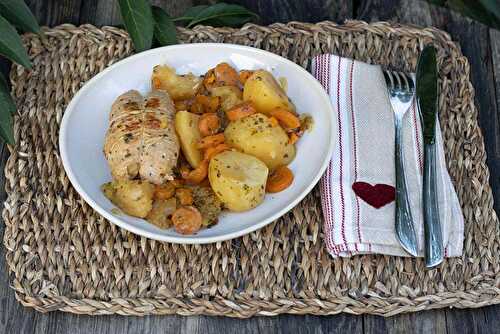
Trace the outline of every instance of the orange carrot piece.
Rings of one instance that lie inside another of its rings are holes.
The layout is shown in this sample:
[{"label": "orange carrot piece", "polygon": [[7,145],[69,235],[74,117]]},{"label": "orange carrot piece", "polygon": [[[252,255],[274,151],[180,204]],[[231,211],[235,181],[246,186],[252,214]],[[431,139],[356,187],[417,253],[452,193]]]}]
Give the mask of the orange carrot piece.
[{"label": "orange carrot piece", "polygon": [[216,82],[226,86],[238,86],[240,81],[239,80],[239,76],[237,71],[227,63],[224,62],[219,64],[214,68],[214,73],[216,78]]},{"label": "orange carrot piece", "polygon": [[256,113],[256,110],[252,103],[248,101],[246,101],[235,106],[226,112],[226,115],[230,122],[231,121],[235,121],[239,119],[243,118]]},{"label": "orange carrot piece", "polygon": [[175,179],[171,181],[168,182],[171,184],[176,188],[178,188],[184,185],[184,180],[180,179]]},{"label": "orange carrot piece", "polygon": [[273,109],[269,114],[277,119],[285,128],[290,129],[295,129],[300,127],[300,120],[298,117],[288,110],[280,107],[276,107],[278,108]]},{"label": "orange carrot piece", "polygon": [[220,122],[218,116],[214,113],[204,113],[200,118],[198,126],[199,126],[200,133],[203,137],[216,134],[219,129],[220,125]]},{"label": "orange carrot piece", "polygon": [[229,150],[232,148],[228,145],[224,143],[223,143],[213,147],[209,147],[205,150],[204,155],[204,159],[209,161],[216,155],[224,151]]},{"label": "orange carrot piece", "polygon": [[216,77],[214,71],[214,69],[211,69],[205,74],[204,78],[203,83],[206,89],[209,89],[215,86],[216,82]]},{"label": "orange carrot piece", "polygon": [[285,166],[280,166],[274,171],[269,175],[266,185],[266,191],[270,193],[274,193],[282,191],[287,188],[292,184],[294,178],[293,174],[289,168]]},{"label": "orange carrot piece", "polygon": [[157,199],[165,200],[169,199],[174,196],[175,192],[175,186],[171,183],[167,183],[162,185],[155,185],[154,198]]},{"label": "orange carrot piece", "polygon": [[202,223],[202,217],[199,211],[195,207],[191,206],[186,206],[178,208],[174,211],[171,218],[174,225],[175,229],[178,233],[188,235],[193,234],[201,229]]},{"label": "orange carrot piece", "polygon": [[198,184],[200,183],[207,177],[208,173],[208,161],[204,159],[196,169],[192,170],[188,173],[182,175],[185,180],[189,183],[194,184]]},{"label": "orange carrot piece", "polygon": [[291,144],[295,144],[299,139],[300,138],[296,133],[292,132],[289,136],[289,143]]},{"label": "orange carrot piece", "polygon": [[175,194],[181,205],[192,205],[193,203],[193,193],[191,189],[185,188],[179,188],[175,190]]},{"label": "orange carrot piece", "polygon": [[269,116],[269,121],[273,127],[279,126],[279,122],[275,117],[271,116],[270,118]]},{"label": "orange carrot piece", "polygon": [[224,143],[225,140],[224,133],[220,133],[218,134],[204,137],[198,142],[197,147],[199,149],[203,149],[214,146]]},{"label": "orange carrot piece", "polygon": [[253,75],[254,71],[248,70],[243,70],[239,71],[239,79],[241,83],[242,84],[244,85],[248,78]]}]

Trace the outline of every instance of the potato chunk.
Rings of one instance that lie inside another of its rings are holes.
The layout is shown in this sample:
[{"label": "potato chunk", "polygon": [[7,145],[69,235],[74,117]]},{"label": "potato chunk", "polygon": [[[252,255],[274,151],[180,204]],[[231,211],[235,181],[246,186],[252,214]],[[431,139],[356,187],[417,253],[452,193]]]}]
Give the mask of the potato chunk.
[{"label": "potato chunk", "polygon": [[193,168],[197,168],[203,159],[201,151],[197,148],[197,144],[201,137],[198,127],[200,116],[186,111],[178,111],[175,116],[175,128],[181,144],[182,151],[186,159]]},{"label": "potato chunk", "polygon": [[272,110],[278,107],[283,108],[295,113],[295,106],[289,99],[285,92],[270,72],[264,70],[254,71],[254,74],[247,79],[244,86],[243,95],[243,100],[253,102],[257,111],[262,113],[267,114]]},{"label": "potato chunk", "polygon": [[288,137],[284,130],[278,125],[273,125],[267,116],[261,113],[257,113],[229,123],[224,132],[226,143],[245,153],[252,155],[256,157],[266,164],[268,168],[272,170],[281,165],[286,165],[290,163],[295,156],[295,146],[289,143]]},{"label": "potato chunk", "polygon": [[202,79],[190,73],[185,75],[177,75],[175,69],[172,68],[166,65],[158,65],[153,68],[152,79],[152,87],[155,89],[167,91],[173,100],[185,100],[194,97],[202,83]]},{"label": "potato chunk", "polygon": [[155,186],[146,181],[134,180],[121,180],[104,184],[101,188],[105,196],[109,199],[125,213],[132,216],[140,218],[145,218],[151,210],[153,206],[153,197]]},{"label": "potato chunk", "polygon": [[209,170],[209,180],[212,188],[217,196],[229,210],[238,212],[248,210],[253,208],[260,204],[264,199],[265,193],[265,187],[268,174],[268,169],[264,163],[258,159],[250,155],[234,151],[226,151],[217,155],[210,161]]},{"label": "potato chunk", "polygon": [[236,105],[242,103],[242,92],[238,87],[234,86],[221,86],[215,87],[210,89],[211,96],[215,96],[220,97],[222,110],[227,111]]}]

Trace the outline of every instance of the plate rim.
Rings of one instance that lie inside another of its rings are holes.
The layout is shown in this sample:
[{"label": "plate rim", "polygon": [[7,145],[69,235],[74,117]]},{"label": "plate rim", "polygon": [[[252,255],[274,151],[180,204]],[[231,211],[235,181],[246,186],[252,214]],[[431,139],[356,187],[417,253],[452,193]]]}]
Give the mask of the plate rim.
[{"label": "plate rim", "polygon": [[[155,240],[179,244],[206,244],[230,240],[248,234],[264,227],[276,220],[291,210],[311,192],[324,173],[330,161],[334,148],[333,131],[335,124],[332,103],[327,93],[321,84],[312,74],[302,67],[286,58],[271,52],[253,47],[229,43],[186,43],[152,49],[129,56],[109,66],[86,82],[75,94],[66,108],[60,125],[58,142],[62,165],[71,184],[77,192],[91,208],[112,223],[132,233]],[[312,80],[312,84],[318,88],[322,97],[330,109],[328,113],[330,129],[328,141],[327,155],[324,157],[318,172],[309,185],[287,205],[265,219],[246,228],[219,236],[202,237],[190,236],[171,236],[161,235],[141,229],[123,221],[103,208],[86,193],[78,181],[69,162],[66,143],[67,125],[71,116],[75,111],[75,106],[85,92],[110,71],[149,54],[158,53],[168,49],[198,48],[203,46],[212,47],[221,47],[236,50],[243,50],[273,58],[279,61],[287,63]]]}]

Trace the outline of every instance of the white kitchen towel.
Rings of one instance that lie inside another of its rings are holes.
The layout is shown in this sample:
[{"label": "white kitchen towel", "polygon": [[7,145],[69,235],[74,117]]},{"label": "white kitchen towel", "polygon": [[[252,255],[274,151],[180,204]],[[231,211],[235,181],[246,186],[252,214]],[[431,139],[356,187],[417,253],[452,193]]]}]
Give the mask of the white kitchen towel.
[{"label": "white kitchen towel", "polygon": [[[375,253],[399,256],[408,256],[400,245],[395,233],[395,202],[389,197],[394,196],[395,174],[395,163],[394,159],[395,143],[394,118],[383,74],[380,66],[367,64],[333,55],[326,54],[314,57],[311,70],[330,96],[334,112],[336,141],[334,151],[329,165],[320,182],[322,206],[324,218],[324,237],[327,249],[333,257],[347,257],[359,254]],[[424,237],[422,199],[423,155],[422,130],[417,109],[414,102],[411,108],[405,115],[403,130],[403,145],[406,175],[412,213],[415,222],[419,247],[419,255],[423,257]],[[464,223],[460,205],[449,175],[446,168],[442,137],[438,122],[436,130],[437,152],[438,196],[446,258],[462,255]],[[378,208],[384,202],[388,203]]]}]

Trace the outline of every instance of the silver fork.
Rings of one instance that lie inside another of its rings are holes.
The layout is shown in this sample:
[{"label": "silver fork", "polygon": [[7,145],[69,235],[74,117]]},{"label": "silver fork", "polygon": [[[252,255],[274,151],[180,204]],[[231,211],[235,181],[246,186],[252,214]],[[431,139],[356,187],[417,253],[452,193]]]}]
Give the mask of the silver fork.
[{"label": "silver fork", "polygon": [[403,248],[413,256],[417,256],[417,241],[414,223],[411,210],[406,183],[405,166],[402,143],[402,133],[403,117],[410,108],[415,94],[415,84],[414,80],[410,75],[400,72],[390,71],[383,71],[387,86],[391,104],[395,117],[395,163],[396,185],[396,205],[395,224],[396,234]]}]

